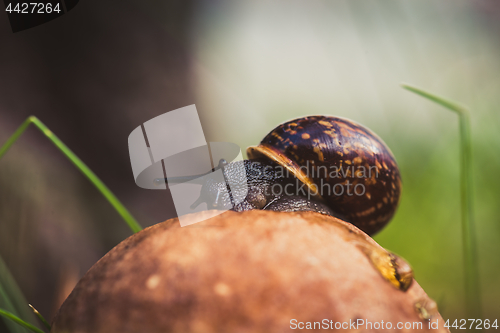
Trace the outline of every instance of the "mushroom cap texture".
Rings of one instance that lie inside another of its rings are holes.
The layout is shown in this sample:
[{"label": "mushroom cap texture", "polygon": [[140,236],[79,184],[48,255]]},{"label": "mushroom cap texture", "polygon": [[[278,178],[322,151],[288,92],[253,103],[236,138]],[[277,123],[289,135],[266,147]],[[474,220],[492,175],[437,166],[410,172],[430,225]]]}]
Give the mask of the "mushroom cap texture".
[{"label": "mushroom cap texture", "polygon": [[[230,211],[193,225],[181,227],[177,219],[172,219],[148,228],[128,238],[115,247],[94,265],[79,282],[61,307],[53,322],[51,333],[178,332],[223,333],[290,332],[295,323],[318,322],[332,324],[361,320],[372,323],[373,327],[362,325],[351,331],[368,332],[384,330],[375,328],[383,319],[385,326],[389,322],[396,328],[397,323],[423,323],[419,332],[427,331],[429,322],[422,318],[422,304],[435,304],[415,281],[406,292],[396,288],[383,278],[364,252],[356,244],[361,240],[380,248],[375,241],[354,226],[332,217],[310,212],[290,213],[254,210],[240,213]],[[439,322],[439,329],[432,332],[449,332],[443,326],[443,320],[436,309],[426,309],[432,323]],[[397,331],[408,332],[413,330],[404,328]]]}]

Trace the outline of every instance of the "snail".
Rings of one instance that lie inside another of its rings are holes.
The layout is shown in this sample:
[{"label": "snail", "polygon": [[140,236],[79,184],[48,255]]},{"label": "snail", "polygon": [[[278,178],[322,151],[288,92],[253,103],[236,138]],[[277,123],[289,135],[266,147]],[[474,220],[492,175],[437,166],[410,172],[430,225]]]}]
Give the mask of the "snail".
[{"label": "snail", "polygon": [[[290,212],[297,211],[313,211],[337,217],[353,224],[368,234],[372,235],[382,229],[394,215],[399,202],[401,191],[401,177],[395,158],[385,143],[374,133],[365,127],[348,119],[330,116],[307,116],[285,122],[275,128],[256,146],[247,148],[248,160],[228,163],[221,159],[219,166],[223,171],[225,182],[209,181],[203,185],[198,199],[191,207],[195,207],[202,202],[206,202],[208,207],[217,209],[232,204],[232,210],[239,211],[258,209]],[[243,163],[246,174],[245,187],[234,186],[229,190],[228,182],[236,183],[242,169],[237,163]],[[244,199],[234,203],[234,197],[246,192]]]}]

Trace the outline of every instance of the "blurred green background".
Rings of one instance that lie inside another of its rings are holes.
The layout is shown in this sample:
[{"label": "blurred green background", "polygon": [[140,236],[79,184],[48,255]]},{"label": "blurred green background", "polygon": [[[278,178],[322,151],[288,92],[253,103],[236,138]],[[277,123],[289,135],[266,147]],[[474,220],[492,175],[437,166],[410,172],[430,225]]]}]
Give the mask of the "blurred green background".
[{"label": "blurred green background", "polygon": [[[72,12],[53,22],[15,35],[10,32],[5,18],[0,18],[2,50],[0,57],[0,142],[4,142],[30,113],[38,116],[103,179],[145,227],[176,215],[169,195],[135,188],[127,152],[127,135],[141,123],[167,111],[196,103],[207,141],[235,142],[243,149],[258,142],[277,124],[296,117],[314,114],[327,114],[350,118],[372,129],[389,145],[399,163],[403,180],[402,203],[393,221],[375,239],[385,247],[407,259],[414,268],[417,281],[438,304],[444,319],[465,318],[463,268],[460,220],[458,119],[455,114],[400,88],[399,82],[411,83],[463,103],[470,108],[472,125],[475,220],[484,318],[497,319],[500,312],[500,180],[496,172],[500,172],[500,4],[494,0],[440,0],[250,1],[82,1]],[[87,181],[33,129],[0,162],[0,252],[30,301],[50,318],[79,277],[110,248],[129,235],[127,227]]]},{"label": "blurred green background", "polygon": [[484,313],[486,317],[497,318],[500,311],[500,210],[499,206],[500,190],[500,114],[497,109],[500,104],[500,55],[498,27],[488,20],[488,14],[498,21],[498,7],[485,7],[488,3],[477,1],[355,1],[282,1],[270,3],[263,1],[225,2],[207,16],[201,11],[196,37],[196,48],[201,64],[194,70],[197,92],[201,97],[208,136],[214,140],[237,142],[243,148],[258,142],[278,123],[308,114],[328,114],[350,118],[367,126],[381,136],[394,153],[402,171],[403,191],[401,205],[394,219],[375,239],[382,245],[406,258],[413,266],[417,280],[431,297],[437,301],[444,318],[466,318],[464,308],[463,254],[460,222],[458,117],[453,113],[400,88],[399,83],[403,81],[423,87],[470,106],[472,125],[475,216],[479,241],[479,264]]}]

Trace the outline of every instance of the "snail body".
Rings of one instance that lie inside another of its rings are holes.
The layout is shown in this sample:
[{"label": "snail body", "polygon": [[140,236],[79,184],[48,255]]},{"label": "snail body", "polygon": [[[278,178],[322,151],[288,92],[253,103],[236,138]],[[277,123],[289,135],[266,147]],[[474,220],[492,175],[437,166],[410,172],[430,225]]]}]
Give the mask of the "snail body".
[{"label": "snail body", "polygon": [[[307,116],[286,122],[273,129],[258,145],[247,149],[248,160],[224,164],[224,174],[227,180],[236,175],[235,163],[243,163],[246,174],[247,183],[245,188],[248,192],[244,200],[234,205],[232,210],[241,211],[256,209],[262,209],[282,211],[313,211],[338,217],[357,226],[368,234],[374,234],[384,227],[393,216],[398,205],[401,192],[401,178],[397,164],[391,151],[379,137],[367,128],[350,120],[331,116]],[[227,184],[204,184],[201,197],[211,197],[212,206],[216,207],[225,201],[231,200],[231,194],[219,197],[220,189]]]}]

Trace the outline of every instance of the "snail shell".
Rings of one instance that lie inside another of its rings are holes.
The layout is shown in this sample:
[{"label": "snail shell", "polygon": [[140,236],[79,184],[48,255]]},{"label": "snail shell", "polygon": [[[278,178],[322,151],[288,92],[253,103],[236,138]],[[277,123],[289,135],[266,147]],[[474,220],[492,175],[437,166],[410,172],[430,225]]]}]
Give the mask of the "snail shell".
[{"label": "snail shell", "polygon": [[250,159],[259,159],[266,158],[281,166],[306,185],[312,195],[323,201],[335,212],[368,234],[374,234],[384,227],[393,216],[399,203],[402,185],[399,170],[394,157],[387,145],[374,133],[365,127],[350,120],[331,116],[307,116],[283,123],[270,132],[257,146],[247,148],[247,154]]}]

